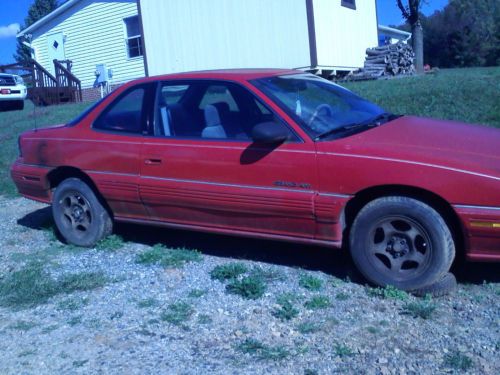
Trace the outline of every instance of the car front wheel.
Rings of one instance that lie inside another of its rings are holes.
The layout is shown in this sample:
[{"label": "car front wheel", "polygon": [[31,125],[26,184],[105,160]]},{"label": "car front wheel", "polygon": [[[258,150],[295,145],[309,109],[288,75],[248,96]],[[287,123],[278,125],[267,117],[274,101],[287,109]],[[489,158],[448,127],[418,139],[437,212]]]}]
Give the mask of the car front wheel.
[{"label": "car front wheel", "polygon": [[392,196],[375,199],[362,208],[353,223],[350,235],[350,251],[355,264],[363,275],[370,281],[381,286],[392,285],[398,288],[409,291],[418,289],[432,284],[441,279],[449,269],[455,256],[455,249],[451,232],[442,217],[430,206],[418,200],[402,196]]},{"label": "car front wheel", "polygon": [[59,184],[55,191],[53,198],[52,209],[54,220],[59,231],[66,241],[75,245],[86,247],[90,247],[94,245],[101,239],[108,235],[112,232],[112,221],[110,215],[100,202],[90,187],[81,180],[76,178],[68,178]]}]

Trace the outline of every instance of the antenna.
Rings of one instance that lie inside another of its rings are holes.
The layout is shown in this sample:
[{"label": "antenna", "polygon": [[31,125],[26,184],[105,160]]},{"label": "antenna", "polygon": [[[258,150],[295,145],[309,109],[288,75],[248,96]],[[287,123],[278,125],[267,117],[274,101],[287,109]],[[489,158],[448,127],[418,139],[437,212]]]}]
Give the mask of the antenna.
[{"label": "antenna", "polygon": [[33,111],[34,125],[34,129],[36,133],[37,130],[37,124],[36,109],[36,105],[34,100],[32,100],[33,106]]}]

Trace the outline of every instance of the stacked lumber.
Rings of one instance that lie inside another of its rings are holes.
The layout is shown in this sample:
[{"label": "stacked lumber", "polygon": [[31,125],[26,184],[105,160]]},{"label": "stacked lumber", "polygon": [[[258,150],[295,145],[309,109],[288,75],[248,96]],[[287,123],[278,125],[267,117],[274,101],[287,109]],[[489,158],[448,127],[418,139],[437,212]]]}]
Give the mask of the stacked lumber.
[{"label": "stacked lumber", "polygon": [[395,44],[391,44],[373,48],[368,48],[366,51],[366,55],[364,67],[355,72],[347,78],[352,80],[363,79],[376,79],[385,76],[412,75],[415,74],[414,59],[415,55],[411,46],[403,42],[399,42]]}]

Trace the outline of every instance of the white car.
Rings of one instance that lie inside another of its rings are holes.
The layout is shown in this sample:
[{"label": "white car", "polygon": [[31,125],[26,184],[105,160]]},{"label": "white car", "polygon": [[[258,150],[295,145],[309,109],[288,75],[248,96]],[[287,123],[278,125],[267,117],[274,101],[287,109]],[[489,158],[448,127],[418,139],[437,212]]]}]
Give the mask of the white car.
[{"label": "white car", "polygon": [[22,110],[24,107],[24,101],[27,95],[27,89],[24,82],[23,77],[16,75],[0,73],[0,108],[4,109],[13,109]]}]

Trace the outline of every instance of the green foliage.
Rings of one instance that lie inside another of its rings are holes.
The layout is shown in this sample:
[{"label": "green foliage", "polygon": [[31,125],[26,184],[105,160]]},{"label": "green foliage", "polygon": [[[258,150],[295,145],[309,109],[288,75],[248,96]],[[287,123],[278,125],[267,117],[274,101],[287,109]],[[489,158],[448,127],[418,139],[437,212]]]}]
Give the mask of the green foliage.
[{"label": "green foliage", "polygon": [[148,298],[138,302],[137,305],[140,308],[147,308],[154,307],[158,305],[159,305],[159,301],[157,299],[153,298]]},{"label": "green foliage", "polygon": [[96,248],[99,250],[111,251],[115,251],[123,247],[124,243],[123,239],[121,236],[113,234],[106,237],[102,239],[96,244]]},{"label": "green foliage", "polygon": [[194,310],[191,305],[185,302],[179,302],[168,305],[166,312],[165,310],[160,316],[161,320],[166,321],[174,325],[179,326],[183,325],[183,323],[189,320],[193,314]]},{"label": "green foliage", "polygon": [[266,289],[266,285],[264,281],[260,278],[253,276],[247,276],[239,280],[235,279],[231,280],[226,287],[226,291],[229,293],[239,295],[246,299],[252,299],[254,300],[260,298],[264,293]]},{"label": "green foliage", "polygon": [[300,286],[308,290],[315,291],[320,291],[322,287],[322,283],[321,279],[318,278],[311,275],[305,274],[304,274],[300,276],[299,283]]},{"label": "green foliage", "polygon": [[292,319],[296,317],[300,312],[293,306],[293,302],[295,299],[293,295],[287,294],[283,294],[277,298],[277,302],[279,307],[273,310],[272,313],[273,316],[283,321]]},{"label": "green foliage", "polygon": [[366,288],[366,292],[369,296],[382,298],[387,299],[393,299],[397,300],[404,301],[408,300],[409,296],[406,292],[395,287],[391,285],[387,285],[386,287],[382,288],[379,287],[375,288]]},{"label": "green foliage", "polygon": [[421,18],[425,34],[424,44],[426,61],[433,66],[446,67],[487,66],[500,65],[500,2],[496,0],[453,0],[442,10],[436,12],[430,16]]},{"label": "green foliage", "polygon": [[287,349],[281,346],[270,346],[266,345],[259,341],[254,339],[247,339],[240,343],[237,347],[238,350],[244,353],[249,354],[258,359],[265,360],[282,360],[288,357],[290,353]]},{"label": "green foliage", "polygon": [[344,344],[336,343],[333,348],[336,355],[340,357],[344,357],[351,356],[355,354],[353,350],[348,346]]},{"label": "green foliage", "polygon": [[199,298],[205,295],[208,291],[204,289],[193,289],[188,293],[188,297],[193,298]]},{"label": "green foliage", "polygon": [[473,365],[472,359],[467,356],[468,355],[463,354],[458,351],[453,351],[445,355],[444,360],[444,365],[449,368],[466,372],[470,369]]},{"label": "green foliage", "polygon": [[340,292],[341,293],[337,293],[335,297],[337,299],[335,300],[343,301],[348,300],[350,297],[350,295],[346,293]]},{"label": "green foliage", "polygon": [[300,323],[297,328],[297,329],[300,333],[305,334],[314,333],[319,331],[322,329],[322,325],[316,322],[310,321],[307,321]]},{"label": "green foliage", "polygon": [[137,256],[136,263],[143,264],[159,264],[164,267],[178,268],[184,266],[187,262],[202,261],[202,255],[198,251],[181,248],[175,249],[169,249],[160,244],[155,244],[152,248]]},{"label": "green foliage", "polygon": [[[58,4],[57,0],[34,0],[34,1],[28,10],[28,14],[25,19],[22,29],[24,29],[30,26],[57,8]],[[18,62],[24,62],[29,60],[31,56],[29,49],[22,44],[22,40],[18,38],[16,53],[13,58]]]},{"label": "green foliage", "polygon": [[57,307],[61,310],[75,311],[89,304],[89,299],[87,298],[68,298],[58,303]]},{"label": "green foliage", "polygon": [[235,279],[239,276],[247,272],[248,270],[246,266],[242,263],[229,263],[227,264],[219,265],[215,267],[210,273],[211,279],[216,280],[223,282],[223,281]]},{"label": "green foliage", "polygon": [[304,303],[304,306],[309,309],[314,310],[319,309],[323,309],[327,308],[331,306],[331,302],[327,296],[314,296],[309,300]]},{"label": "green foliage", "polygon": [[421,318],[426,320],[432,317],[437,307],[437,305],[433,303],[430,299],[425,299],[420,301],[408,303],[403,306],[402,312],[415,318]]},{"label": "green foliage", "polygon": [[45,303],[52,297],[59,294],[70,293],[77,291],[90,290],[103,286],[107,281],[106,277],[101,273],[91,273],[87,272],[65,275],[57,279],[53,279],[40,263],[31,263],[18,271],[12,272],[0,280],[0,305],[17,308],[23,308],[30,307]]},{"label": "green foliage", "polygon": [[393,113],[419,116],[489,125],[500,128],[500,107],[498,103],[500,99],[500,67],[493,68],[479,68],[442,70],[438,73],[392,80],[386,80],[362,82],[350,82],[342,85]]}]

